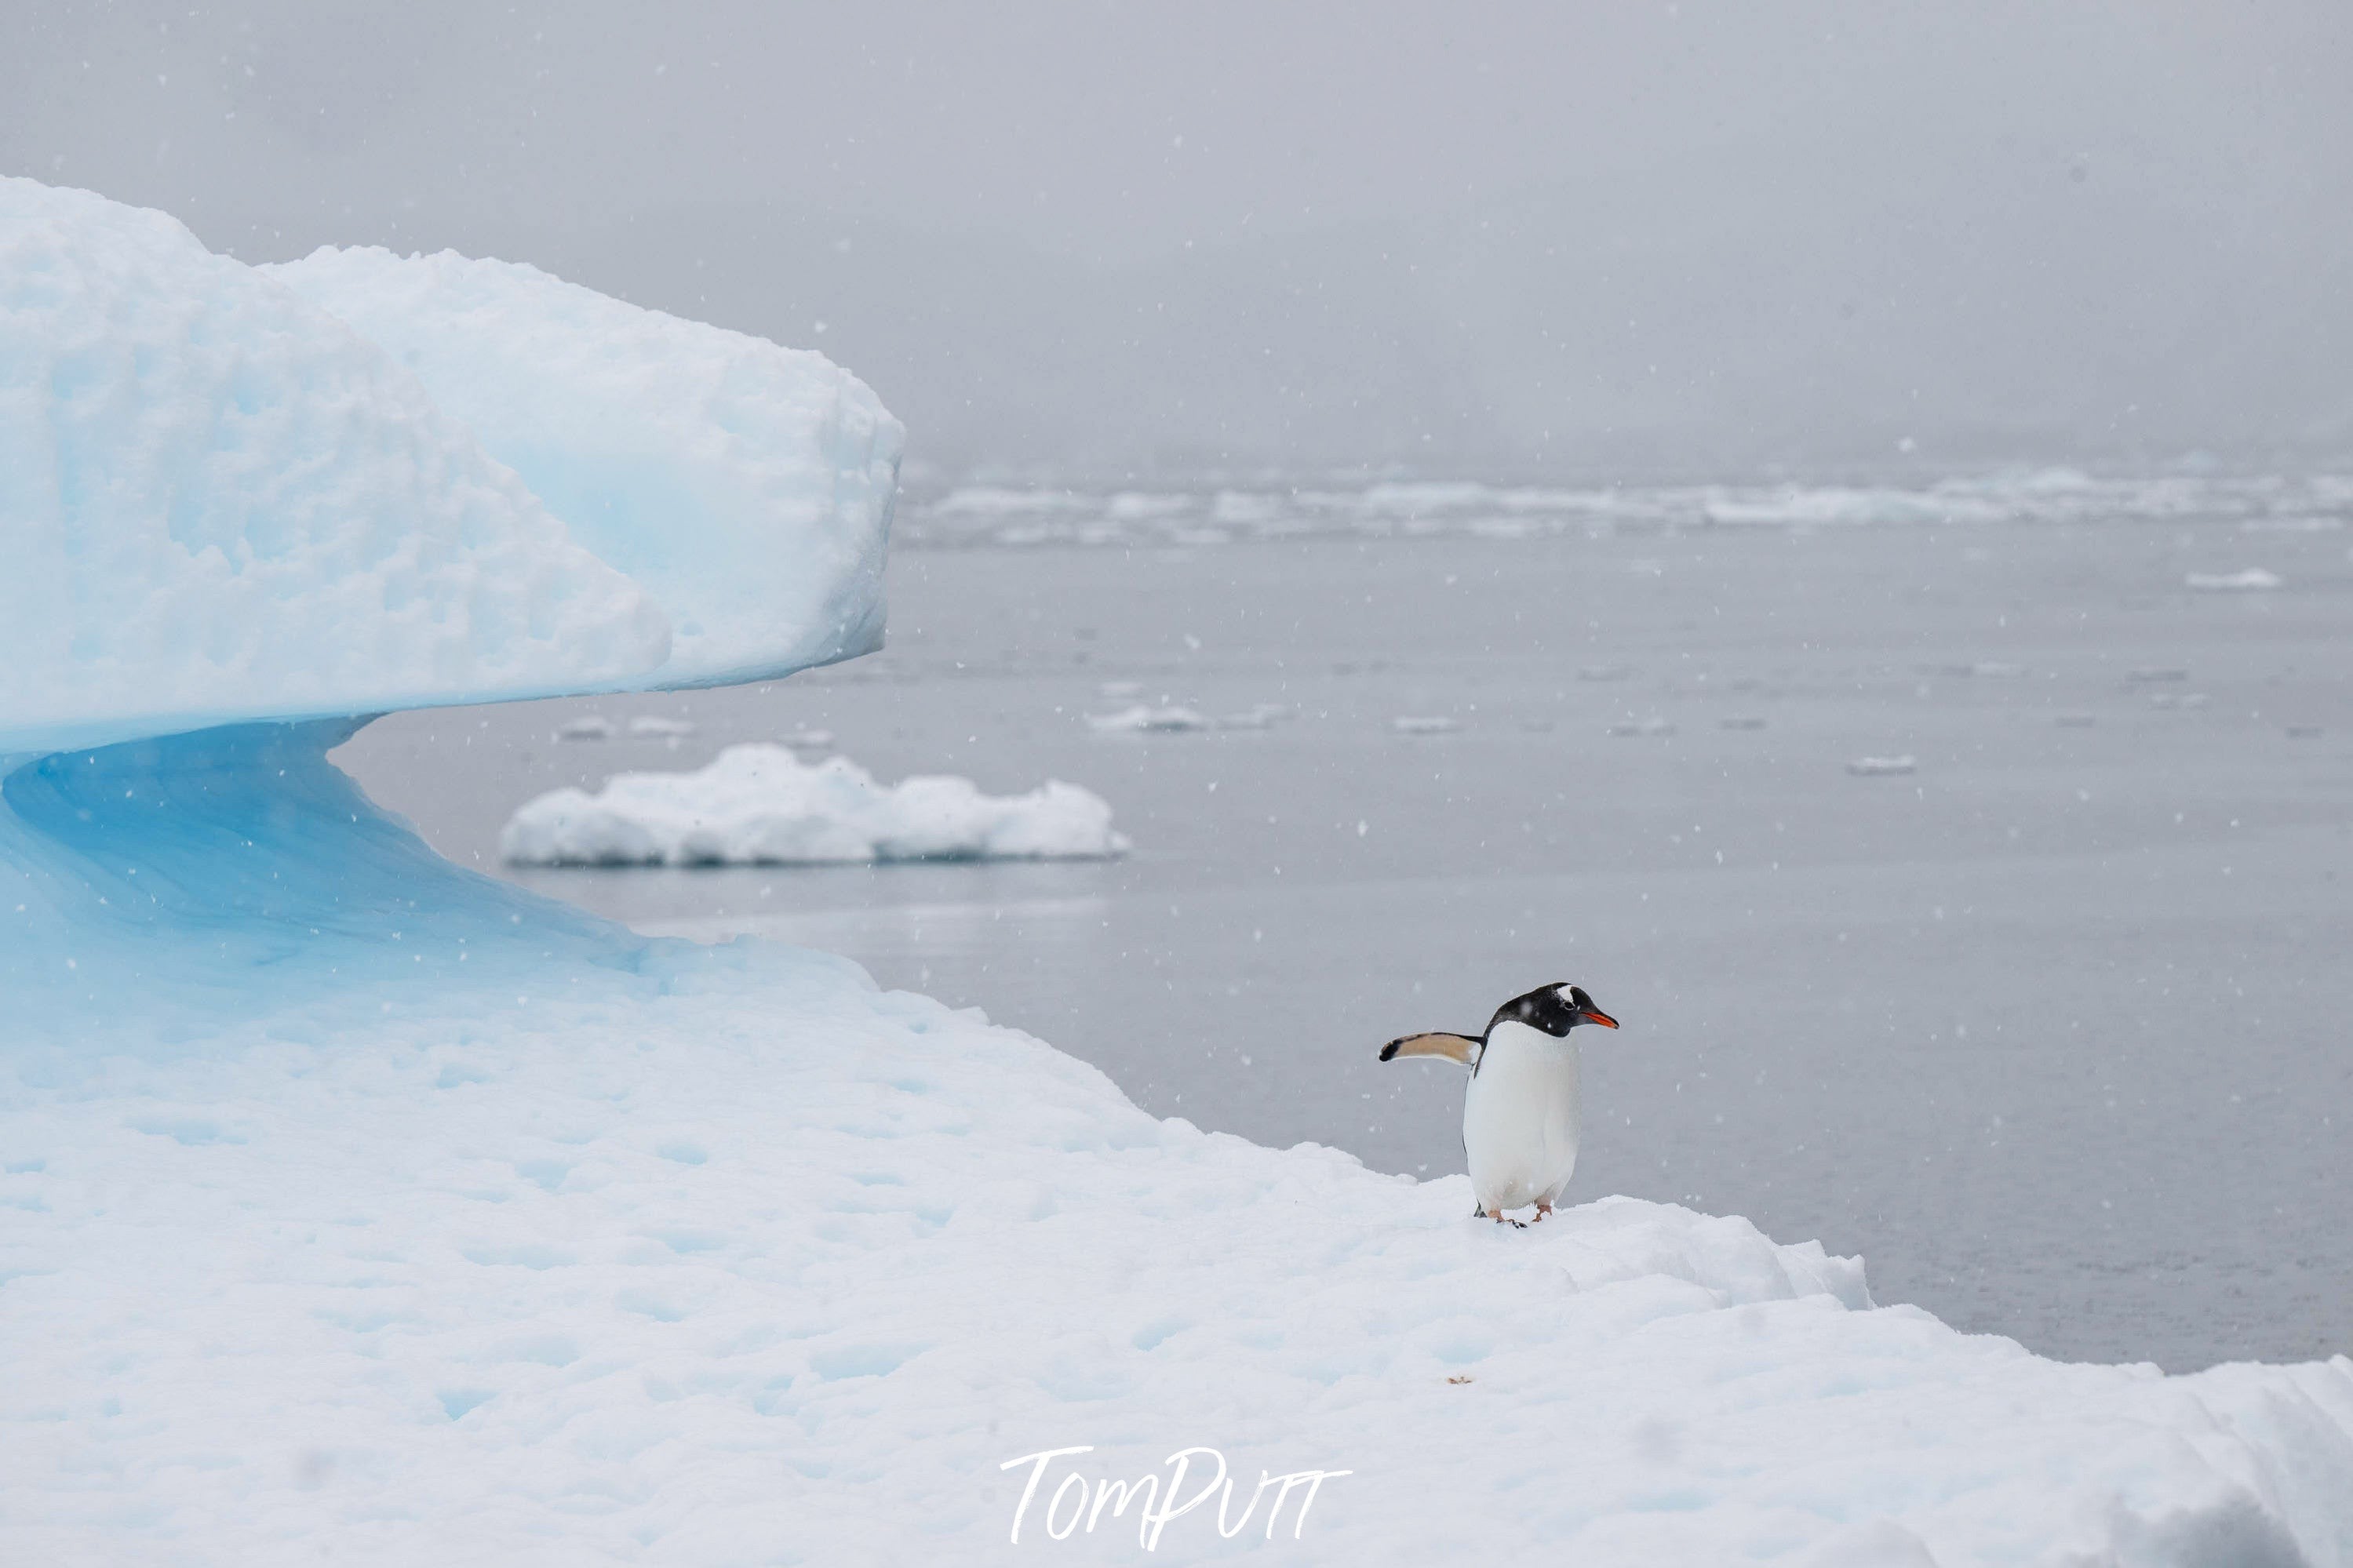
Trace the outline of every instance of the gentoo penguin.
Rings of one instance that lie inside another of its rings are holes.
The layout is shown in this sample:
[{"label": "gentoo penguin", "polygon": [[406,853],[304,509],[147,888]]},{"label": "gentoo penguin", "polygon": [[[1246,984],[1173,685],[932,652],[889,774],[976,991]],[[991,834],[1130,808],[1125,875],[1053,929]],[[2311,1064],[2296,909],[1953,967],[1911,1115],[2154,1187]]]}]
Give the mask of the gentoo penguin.
[{"label": "gentoo penguin", "polygon": [[1401,1057],[1439,1056],[1468,1066],[1472,1072],[1464,1107],[1463,1141],[1479,1215],[1503,1222],[1505,1210],[1535,1204],[1537,1221],[1548,1215],[1568,1184],[1576,1163],[1579,1136],[1579,1050],[1570,1034],[1580,1024],[1619,1028],[1616,1019],[1599,1010],[1583,988],[1562,982],[1540,987],[1508,1002],[1496,1011],[1482,1037],[1434,1032],[1392,1039],[1379,1053],[1383,1062]]}]

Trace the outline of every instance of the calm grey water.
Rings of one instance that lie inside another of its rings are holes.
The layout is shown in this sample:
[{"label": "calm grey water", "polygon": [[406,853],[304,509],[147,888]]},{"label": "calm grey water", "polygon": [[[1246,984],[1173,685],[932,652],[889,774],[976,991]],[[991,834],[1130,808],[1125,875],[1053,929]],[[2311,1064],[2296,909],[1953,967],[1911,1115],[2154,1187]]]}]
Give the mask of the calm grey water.
[{"label": "calm grey water", "polygon": [[[1588,1130],[1574,1195],[1620,1191],[1751,1216],[1770,1234],[1867,1256],[1875,1293],[2059,1356],[2199,1364],[2353,1352],[2353,534],[2143,521],[2082,524],[1664,530],[1537,537],[913,550],[894,560],[889,651],[764,689],[400,715],[365,730],[338,759],[453,858],[493,866],[498,826],[531,794],[628,768],[698,766],[722,745],[818,726],[878,776],[957,771],[998,792],[1060,776],[1107,796],[1137,849],[1124,863],[504,873],[645,929],[711,938],[748,931],[851,954],[881,981],[979,1007],[1100,1066],[1146,1109],[1275,1144],[1317,1140],[1389,1171],[1459,1170],[1460,1069],[1375,1062],[1380,1041],[1419,1027],[1477,1030],[1498,1002],[1546,980],[1576,979],[1627,1026],[1587,1047]],[[1102,736],[1082,717],[1163,697],[1218,715],[1280,702],[1294,713],[1263,730]],[[586,710],[691,718],[691,739],[557,742],[555,724]],[[2256,565],[2285,579],[2275,593],[2189,593],[2184,574]],[[1854,777],[1851,759],[1909,753],[1914,774]],[[1451,719],[1452,733],[1398,733],[1398,717]]]}]

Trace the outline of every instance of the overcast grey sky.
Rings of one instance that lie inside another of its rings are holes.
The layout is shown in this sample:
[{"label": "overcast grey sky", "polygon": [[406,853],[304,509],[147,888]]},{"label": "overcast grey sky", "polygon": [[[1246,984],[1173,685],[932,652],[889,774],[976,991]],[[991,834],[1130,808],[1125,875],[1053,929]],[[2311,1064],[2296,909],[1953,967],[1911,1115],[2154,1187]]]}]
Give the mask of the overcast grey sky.
[{"label": "overcast grey sky", "polygon": [[1351,462],[1561,473],[1828,468],[1887,460],[1907,438],[1924,464],[2018,458],[2316,460],[2353,447],[2353,14],[2340,0],[1509,5],[327,5],[285,0],[92,5],[0,0],[0,167],[171,210],[216,247],[262,260],[338,241],[525,259],[630,299],[825,350],[871,381],[913,428],[914,456],[941,468],[1310,468]]}]

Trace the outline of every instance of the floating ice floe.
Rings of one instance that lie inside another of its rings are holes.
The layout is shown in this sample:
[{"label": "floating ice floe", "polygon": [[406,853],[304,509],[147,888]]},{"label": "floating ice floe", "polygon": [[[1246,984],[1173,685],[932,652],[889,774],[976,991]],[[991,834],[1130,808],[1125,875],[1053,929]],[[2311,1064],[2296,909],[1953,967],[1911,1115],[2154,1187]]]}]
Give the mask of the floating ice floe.
[{"label": "floating ice floe", "polygon": [[2176,667],[2139,667],[2127,671],[2127,680],[2136,683],[2179,682],[2189,679],[2188,670]]},{"label": "floating ice floe", "polygon": [[1262,702],[1242,710],[1219,716],[1216,725],[1220,729],[1241,730],[1257,730],[1270,728],[1273,723],[1292,717],[1294,711],[1289,704]]},{"label": "floating ice floe", "polygon": [[1636,720],[1630,720],[1612,724],[1608,731],[1615,738],[1671,736],[1676,732],[1676,724],[1662,716],[1653,715]]},{"label": "floating ice floe", "polygon": [[601,713],[591,713],[574,717],[559,723],[554,732],[554,739],[565,742],[604,741],[611,738],[616,732],[614,723]]},{"label": "floating ice floe", "polygon": [[1137,704],[1110,714],[1086,716],[1088,724],[1100,732],[1184,732],[1204,731],[1216,727],[1213,720],[1195,710],[1180,706],[1155,706]]},{"label": "floating ice floe", "polygon": [[1017,796],[985,796],[968,778],[920,775],[886,786],[844,757],[804,764],[786,747],[756,743],[729,747],[707,766],[693,773],[626,773],[613,776],[596,795],[569,787],[538,796],[517,811],[501,834],[501,856],[512,864],[590,866],[848,863],[929,859],[1102,858],[1123,854],[1129,841],[1112,830],[1110,806],[1089,791],[1057,780]]},{"label": "floating ice floe", "polygon": [[836,740],[832,731],[820,729],[805,728],[789,731],[780,737],[780,742],[797,751],[821,750],[831,747]]},{"label": "floating ice floe", "polygon": [[1852,760],[1846,765],[1848,773],[1857,776],[1888,776],[1912,774],[1916,771],[1916,759],[1909,753],[1891,756],[1864,756]]},{"label": "floating ice floe", "polygon": [[1406,735],[1427,736],[1454,733],[1461,728],[1460,721],[1451,717],[1440,715],[1409,716],[1393,717],[1390,727],[1394,732]]},{"label": "floating ice floe", "polygon": [[697,725],[691,721],[657,715],[643,714],[631,717],[628,724],[628,732],[634,737],[677,741],[693,735],[697,731]]},{"label": "floating ice floe", "polygon": [[2267,570],[2253,567],[2234,573],[2225,574],[2190,573],[2184,580],[2190,590],[2208,592],[2242,592],[2275,590],[2283,585],[2283,579]]},{"label": "floating ice floe", "polygon": [[2207,694],[2199,692],[2179,693],[2158,691],[2150,693],[2148,703],[2152,709],[2200,709],[2207,705],[2210,700]]}]

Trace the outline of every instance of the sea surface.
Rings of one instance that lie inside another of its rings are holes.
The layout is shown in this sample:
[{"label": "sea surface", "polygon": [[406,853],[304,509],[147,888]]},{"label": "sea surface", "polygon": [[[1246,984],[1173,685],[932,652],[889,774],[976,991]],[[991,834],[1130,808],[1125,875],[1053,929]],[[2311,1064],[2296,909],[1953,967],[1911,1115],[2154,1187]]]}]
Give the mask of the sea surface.
[{"label": "sea surface", "polygon": [[[2199,1365],[2353,1352],[2353,486],[2337,481],[2102,485],[2060,475],[1996,490],[1567,492],[1429,486],[1289,493],[966,490],[908,507],[894,551],[888,650],[762,688],[400,714],[370,726],[337,759],[447,855],[653,931],[714,941],[749,931],[851,955],[881,982],[974,1006],[1097,1065],[1147,1110],[1269,1143],[1325,1142],[1385,1170],[1431,1177],[1460,1170],[1461,1068],[1374,1059],[1382,1040],[1421,1028],[1478,1032],[1498,1003],[1546,981],[1576,980],[1625,1026],[1586,1034],[1587,1140],[1571,1199],[1620,1191],[1750,1217],[1771,1235],[1866,1257],[1874,1294],[2058,1357]],[[1122,862],[526,871],[496,863],[499,826],[530,795],[625,770],[694,768],[727,744],[809,731],[884,779],[944,771],[1008,793],[1061,777],[1106,796],[1135,849]],[[1189,707],[1211,727],[1168,733],[1104,733],[1087,721],[1138,703]],[[615,722],[609,740],[557,740],[561,725],[593,712]],[[690,736],[630,736],[645,716],[691,722]]]}]

